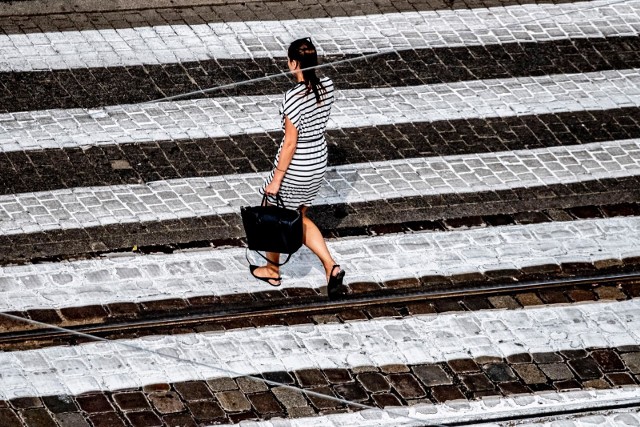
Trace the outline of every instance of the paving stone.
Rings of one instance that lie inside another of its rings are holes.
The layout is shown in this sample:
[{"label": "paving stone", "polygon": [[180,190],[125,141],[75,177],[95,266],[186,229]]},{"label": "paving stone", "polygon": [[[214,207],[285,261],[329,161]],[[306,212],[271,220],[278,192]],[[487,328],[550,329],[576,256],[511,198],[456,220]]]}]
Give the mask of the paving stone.
[{"label": "paving stone", "polygon": [[215,395],[220,404],[225,412],[241,412],[248,411],[252,408],[250,403],[242,392],[234,390],[235,391],[231,391],[219,392]]},{"label": "paving stone", "polygon": [[519,364],[517,365],[513,365],[512,367],[516,372],[523,380],[527,385],[539,384],[546,383],[547,379],[537,366],[532,364]]},{"label": "paving stone", "polygon": [[107,311],[104,306],[96,305],[91,305],[92,306],[62,308],[60,312],[67,321],[65,324],[75,324],[80,322],[85,323],[91,323],[104,322],[104,321],[108,315]]},{"label": "paving stone", "polygon": [[637,298],[640,297],[640,282],[636,282],[638,283],[632,283],[624,284],[623,287],[628,294],[633,298]]},{"label": "paving stone", "polygon": [[450,400],[465,399],[464,395],[457,386],[453,385],[444,385],[440,386],[436,386],[431,389],[431,393],[433,397],[436,401],[441,403]]},{"label": "paving stone", "polygon": [[449,366],[456,374],[480,371],[480,367],[478,366],[474,360],[468,359],[458,359],[454,360],[451,360],[447,362]]},{"label": "paving stone", "polygon": [[163,392],[167,392],[171,390],[171,386],[170,384],[162,383],[158,383],[154,384],[144,385],[143,390],[144,393]]},{"label": "paving stone", "polygon": [[343,322],[347,322],[359,320],[367,320],[369,317],[360,310],[354,309],[348,310],[343,310],[336,314]]},{"label": "paving stone", "polygon": [[173,387],[180,395],[184,400],[188,401],[205,400],[209,400],[213,399],[213,395],[205,383],[197,381],[191,381],[187,382],[174,383]]},{"label": "paving stone", "polygon": [[306,369],[304,370],[300,370],[295,372],[295,376],[296,376],[300,385],[304,388],[308,387],[321,386],[325,385],[328,383],[321,370],[317,369]]},{"label": "paving stone", "polygon": [[411,368],[420,381],[426,386],[430,387],[438,385],[443,385],[452,384],[452,380],[447,373],[443,370],[441,366],[435,365],[418,365]]},{"label": "paving stone", "polygon": [[563,356],[567,359],[571,360],[584,358],[588,356],[588,352],[586,350],[582,349],[575,349],[573,350],[561,350],[560,353]]},{"label": "paving stone", "polygon": [[268,390],[268,386],[262,381],[258,380],[248,377],[241,377],[234,379],[238,385],[239,389],[246,393],[254,393],[266,391]]},{"label": "paving stone", "polygon": [[511,355],[506,358],[506,359],[509,364],[513,364],[530,363],[533,361],[531,354],[527,353],[520,353],[518,354]]},{"label": "paving stone", "polygon": [[393,374],[388,376],[388,380],[393,387],[402,398],[406,400],[415,399],[423,397],[427,394],[423,388],[413,375],[409,374]]},{"label": "paving stone", "polygon": [[372,393],[383,392],[387,392],[390,390],[391,386],[387,380],[384,376],[376,372],[366,372],[357,375],[356,380],[368,391]]},{"label": "paving stone", "polygon": [[601,389],[608,389],[611,387],[609,383],[602,379],[591,379],[593,380],[588,380],[583,383],[584,388]]},{"label": "paving stone", "polygon": [[184,408],[184,406],[179,397],[177,393],[173,392],[166,392],[164,393],[151,393],[148,397],[151,402],[156,410],[161,414],[168,414],[182,412]]},{"label": "paving stone", "polygon": [[492,382],[488,379],[486,375],[481,373],[476,374],[468,374],[460,375],[461,380],[468,390],[474,392],[488,390],[493,390],[494,386]]},{"label": "paving stone", "polygon": [[43,408],[31,408],[20,411],[21,416],[24,420],[26,426],[41,427],[58,427],[55,421],[47,411]]},{"label": "paving stone", "polygon": [[584,380],[587,379],[594,379],[602,377],[602,373],[599,368],[597,363],[591,358],[585,358],[581,359],[570,360],[568,363],[571,368],[575,371],[578,377]]},{"label": "paving stone", "polygon": [[323,372],[330,384],[340,384],[352,382],[353,378],[349,370],[345,369],[325,369],[321,372]]},{"label": "paving stone", "polygon": [[24,397],[20,398],[16,398],[11,400],[11,405],[17,409],[36,408],[42,407],[43,403],[40,398],[36,397]]},{"label": "paving stone", "polygon": [[507,295],[501,296],[494,296],[488,298],[493,307],[499,309],[516,309],[521,308],[520,304],[512,297]]},{"label": "paving stone", "polygon": [[6,427],[22,427],[23,425],[18,417],[12,410],[8,409],[0,409],[0,421],[1,419]]},{"label": "paving stone", "polygon": [[484,310],[493,308],[488,299],[481,297],[465,297],[462,301],[462,303],[467,310],[474,311]]},{"label": "paving stone", "polygon": [[575,302],[594,301],[596,300],[596,296],[593,292],[581,289],[576,289],[578,290],[573,290],[568,292],[568,295],[571,300]]},{"label": "paving stone", "polygon": [[282,412],[282,406],[278,402],[272,393],[268,392],[259,393],[251,394],[247,396],[251,403],[258,413],[264,415],[273,414],[277,414]]},{"label": "paving stone", "polygon": [[60,427],[90,427],[89,423],[82,414],[78,413],[60,413],[55,415],[55,419]]},{"label": "paving stone", "polygon": [[561,391],[570,390],[581,390],[583,387],[581,383],[575,380],[571,379],[569,380],[563,380],[555,382],[554,381],[554,386],[557,390]]},{"label": "paving stone", "polygon": [[74,412],[78,410],[72,397],[65,395],[59,395],[57,396],[46,396],[42,397],[42,401],[48,410],[55,414],[69,412]]},{"label": "paving stone", "polygon": [[376,318],[374,319],[383,318],[397,318],[402,317],[398,310],[393,307],[372,307],[374,308],[369,308],[364,311],[368,313],[370,318]]},{"label": "paving stone", "polygon": [[187,414],[169,414],[171,415],[166,415],[162,418],[164,425],[169,426],[192,427],[198,427],[196,422],[191,415]]},{"label": "paving stone", "polygon": [[217,378],[215,379],[207,380],[207,384],[210,389],[214,392],[223,391],[234,390],[238,389],[238,386],[234,380],[230,378]]},{"label": "paving stone", "polygon": [[429,314],[436,313],[434,306],[430,303],[413,303],[407,305],[408,314],[412,315]]},{"label": "paving stone", "polygon": [[129,393],[114,393],[113,398],[118,407],[123,411],[140,410],[147,409],[151,408],[145,397],[143,393],[139,392],[131,392]]},{"label": "paving stone", "polygon": [[638,383],[628,374],[626,373],[609,373],[604,376],[613,386],[633,385]]},{"label": "paving stone", "polygon": [[621,355],[621,357],[627,367],[632,373],[636,375],[640,374],[640,352],[632,352],[626,353]]},{"label": "paving stone", "polygon": [[564,361],[563,357],[559,353],[546,352],[544,353],[532,353],[531,355],[533,360],[538,364],[560,363]]},{"label": "paving stone", "polygon": [[99,413],[91,414],[89,417],[90,422],[92,423],[94,427],[126,427],[126,424],[120,416],[114,412],[106,412],[104,413]]},{"label": "paving stone", "polygon": [[595,291],[599,299],[604,300],[623,300],[627,299],[626,295],[619,289],[615,287],[611,286],[600,286],[595,288]]},{"label": "paving stone", "polygon": [[306,406],[308,407],[294,407],[289,409],[288,412],[289,417],[294,419],[297,418],[306,418],[311,417],[316,415],[316,414],[313,408]]},{"label": "paving stone", "polygon": [[617,354],[613,350],[609,349],[603,349],[601,350],[596,350],[591,352],[591,356],[596,362],[600,368],[603,372],[620,371],[625,369],[625,365]]},{"label": "paving stone", "polygon": [[226,417],[225,413],[220,406],[216,402],[208,400],[200,400],[198,401],[192,401],[188,402],[188,408],[193,416],[199,423],[208,422],[215,422]]},{"label": "paving stone", "polygon": [[447,299],[439,299],[432,303],[437,313],[442,313],[456,311],[462,311],[464,310],[458,301]]},{"label": "paving stone", "polygon": [[562,291],[550,290],[539,290],[540,299],[547,304],[563,304],[569,302],[569,300]]},{"label": "paving stone", "polygon": [[498,388],[501,390],[504,395],[509,396],[509,395],[526,394],[531,393],[531,389],[526,386],[520,382],[506,382],[498,384]]},{"label": "paving stone", "polygon": [[573,379],[574,375],[570,369],[566,365],[562,363],[552,363],[548,364],[539,364],[538,366],[547,377],[553,381]]},{"label": "paving stone", "polygon": [[278,401],[285,407],[288,412],[290,412],[292,408],[308,406],[308,403],[304,395],[300,392],[295,391],[287,388],[281,387],[274,387],[272,391]]},{"label": "paving stone", "polygon": [[384,373],[390,374],[410,372],[410,368],[408,366],[401,364],[395,364],[391,365],[385,365],[380,367],[380,370]]},{"label": "paving stone", "polygon": [[[308,394],[307,397],[311,402],[314,407],[324,412],[325,410],[338,408],[344,406],[343,404],[335,400],[327,399],[322,398],[316,395]],[[329,386],[323,386],[321,387],[314,387],[308,390],[320,394],[333,397],[337,397]]]},{"label": "paving stone", "polygon": [[114,410],[114,409],[105,395],[101,394],[94,394],[96,395],[77,396],[76,400],[81,409],[86,412],[92,414],[90,413],[110,412]]},{"label": "paving stone", "polygon": [[156,426],[162,426],[163,424],[162,420],[154,413],[150,411],[141,411],[139,412],[128,412],[124,415],[129,421],[132,425],[139,426],[147,427]]},{"label": "paving stone", "polygon": [[[276,383],[289,385],[295,383],[294,378],[288,372],[282,371],[277,372],[272,372],[262,373],[262,376],[267,380],[272,381]],[[324,374],[328,377],[326,370]]]},{"label": "paving stone", "polygon": [[347,383],[333,386],[334,391],[336,392],[338,396],[344,399],[351,401],[364,401],[368,399],[368,395],[364,389],[357,383]]},{"label": "paving stone", "polygon": [[516,299],[521,305],[525,307],[528,306],[543,305],[544,304],[542,300],[534,293],[532,292],[528,292],[530,293],[518,294],[516,295]]},{"label": "paving stone", "polygon": [[376,393],[371,396],[377,406],[381,408],[390,407],[397,407],[402,406],[402,402],[393,394],[389,393]]},{"label": "paving stone", "polygon": [[252,411],[247,412],[229,414],[228,417],[229,421],[234,424],[238,424],[244,421],[251,420],[257,420],[259,419],[257,415]]},{"label": "paving stone", "polygon": [[487,377],[493,382],[508,382],[513,381],[517,379],[510,367],[505,363],[498,363],[494,364],[489,364],[482,367]]}]

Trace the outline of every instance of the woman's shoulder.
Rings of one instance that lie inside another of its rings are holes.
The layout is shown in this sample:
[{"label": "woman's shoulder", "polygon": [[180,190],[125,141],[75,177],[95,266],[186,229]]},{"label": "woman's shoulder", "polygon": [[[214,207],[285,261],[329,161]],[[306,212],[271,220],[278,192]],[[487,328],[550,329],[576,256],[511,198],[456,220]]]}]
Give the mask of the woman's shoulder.
[{"label": "woman's shoulder", "polygon": [[325,86],[329,86],[333,87],[333,82],[331,78],[327,76],[324,76],[319,79],[321,84],[322,83]]},{"label": "woman's shoulder", "polygon": [[299,82],[285,92],[285,97],[288,98],[294,95],[299,94],[305,92],[305,87],[304,82]]}]

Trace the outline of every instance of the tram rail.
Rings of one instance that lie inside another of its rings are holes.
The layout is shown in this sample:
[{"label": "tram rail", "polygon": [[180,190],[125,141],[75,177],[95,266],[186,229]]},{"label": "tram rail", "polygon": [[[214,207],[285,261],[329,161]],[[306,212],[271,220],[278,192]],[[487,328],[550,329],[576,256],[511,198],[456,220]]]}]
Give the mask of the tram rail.
[{"label": "tram rail", "polygon": [[485,286],[470,286],[447,290],[440,289],[427,291],[410,291],[385,295],[362,296],[354,297],[348,295],[343,299],[333,301],[316,299],[306,302],[297,302],[276,300],[273,307],[252,310],[245,307],[219,310],[214,313],[199,313],[191,315],[177,314],[150,319],[137,319],[133,321],[78,325],[61,328],[43,328],[22,330],[0,333],[0,350],[10,350],[15,346],[22,346],[26,345],[30,348],[46,346],[49,341],[58,345],[65,342],[74,343],[83,342],[87,339],[79,339],[76,333],[105,338],[119,338],[158,334],[166,334],[170,330],[202,327],[233,322],[263,322],[273,318],[284,319],[294,316],[315,316],[330,315],[349,309],[371,309],[383,307],[395,307],[418,303],[427,303],[447,299],[452,300],[473,297],[485,297],[533,292],[543,290],[569,290],[575,288],[640,282],[640,271],[632,273],[577,277],[509,283]]}]

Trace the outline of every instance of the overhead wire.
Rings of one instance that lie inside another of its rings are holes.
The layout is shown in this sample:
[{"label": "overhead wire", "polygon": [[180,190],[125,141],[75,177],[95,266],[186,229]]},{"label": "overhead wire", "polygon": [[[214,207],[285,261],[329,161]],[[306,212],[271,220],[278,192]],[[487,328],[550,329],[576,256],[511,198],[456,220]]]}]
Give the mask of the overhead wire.
[{"label": "overhead wire", "polygon": [[[290,77],[294,75],[291,71],[283,71],[283,72],[271,74],[266,76],[237,81],[231,83],[214,86],[207,88],[159,98],[143,102],[143,104],[171,101],[190,97],[196,95],[203,95],[217,91],[228,89],[232,89],[238,86],[257,83],[271,80],[282,77]],[[596,6],[590,6],[556,14],[552,14],[543,18],[535,18],[506,25],[486,28],[490,30],[508,28],[511,26],[521,26],[533,23],[543,23],[558,17],[563,17],[574,13],[597,9],[610,6],[621,3],[629,2],[631,0],[612,0]],[[334,61],[327,62],[306,68],[316,70],[333,67],[337,65],[370,59],[385,55],[396,53],[415,51],[412,47],[407,49],[388,49],[366,54],[359,55]]]}]

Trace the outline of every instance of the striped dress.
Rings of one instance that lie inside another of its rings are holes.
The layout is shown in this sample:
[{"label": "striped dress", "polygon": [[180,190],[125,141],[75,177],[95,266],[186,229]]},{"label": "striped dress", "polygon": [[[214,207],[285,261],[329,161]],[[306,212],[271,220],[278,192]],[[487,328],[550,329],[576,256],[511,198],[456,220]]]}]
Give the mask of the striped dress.
[{"label": "striped dress", "polygon": [[[334,99],[334,93],[333,82],[327,76],[319,80],[325,89],[326,93],[321,92],[321,103],[317,103],[313,91],[307,92],[305,85],[301,82],[286,92],[280,111],[284,130],[286,116],[298,130],[298,137],[297,146],[291,162],[283,179],[279,192],[287,208],[296,209],[302,205],[309,206],[317,194],[323,182],[327,166],[327,145],[324,134]],[[261,189],[263,195],[265,186],[273,179],[275,168],[273,169]],[[275,157],[274,166],[277,166],[284,141],[284,138]],[[275,198],[269,197],[269,203],[275,203]]]}]

